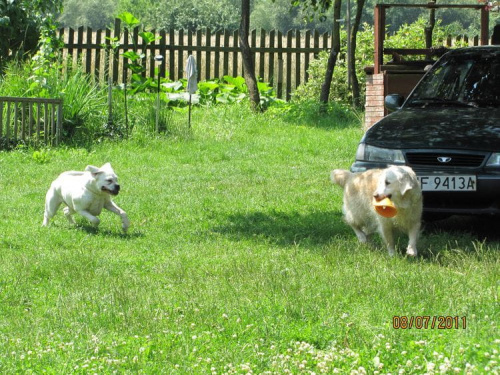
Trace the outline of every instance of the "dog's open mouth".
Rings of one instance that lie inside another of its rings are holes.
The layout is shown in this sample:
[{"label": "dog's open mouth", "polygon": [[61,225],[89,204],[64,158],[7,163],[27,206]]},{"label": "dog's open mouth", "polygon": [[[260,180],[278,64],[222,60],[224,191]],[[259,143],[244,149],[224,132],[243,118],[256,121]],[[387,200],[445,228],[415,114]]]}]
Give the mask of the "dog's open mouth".
[{"label": "dog's open mouth", "polygon": [[115,189],[112,190],[107,188],[108,187],[104,186],[100,189],[103,191],[111,195],[118,195],[120,188],[119,186],[116,186]]},{"label": "dog's open mouth", "polygon": [[374,198],[377,202],[383,201],[382,200],[387,198],[390,199],[391,199],[392,195],[391,194],[387,195],[382,195],[376,194],[375,193]]}]

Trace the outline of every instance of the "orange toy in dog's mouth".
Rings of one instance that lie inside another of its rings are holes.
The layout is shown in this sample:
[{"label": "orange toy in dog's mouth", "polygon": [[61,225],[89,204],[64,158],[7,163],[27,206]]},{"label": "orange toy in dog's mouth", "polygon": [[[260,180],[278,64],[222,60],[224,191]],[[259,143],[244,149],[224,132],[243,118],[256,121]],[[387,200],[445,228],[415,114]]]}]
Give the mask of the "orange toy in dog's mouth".
[{"label": "orange toy in dog's mouth", "polygon": [[397,214],[397,210],[393,203],[389,198],[385,198],[379,201],[377,201],[374,197],[373,201],[373,205],[375,209],[376,212],[380,215],[387,218],[391,218],[395,216]]}]

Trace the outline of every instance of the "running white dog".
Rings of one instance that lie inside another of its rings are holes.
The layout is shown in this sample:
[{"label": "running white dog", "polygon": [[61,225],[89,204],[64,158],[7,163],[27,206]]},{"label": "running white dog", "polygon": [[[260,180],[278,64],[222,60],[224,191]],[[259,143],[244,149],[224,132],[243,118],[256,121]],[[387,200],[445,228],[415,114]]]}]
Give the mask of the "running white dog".
[{"label": "running white dog", "polygon": [[47,226],[50,220],[55,214],[62,203],[66,205],[63,212],[71,224],[75,223],[72,215],[76,212],[88,219],[93,226],[97,227],[100,222],[98,216],[104,208],[120,216],[122,221],[122,228],[125,233],[129,226],[129,220],[126,213],[112,201],[111,197],[119,194],[120,186],[117,181],[117,177],[109,162],[99,168],[91,165],[87,166],[84,172],[70,171],[62,173],[51,185],[46,195],[45,209],[43,226]]},{"label": "running white dog", "polygon": [[[336,169],[331,172],[331,179],[333,183],[340,185],[344,189],[343,204],[344,219],[353,229],[360,242],[364,243],[368,241],[371,234],[377,231],[381,234],[391,256],[395,255],[394,238],[393,233],[394,229],[398,229],[408,234],[409,242],[406,253],[410,256],[417,256],[417,242],[420,231],[423,205],[422,200],[422,192],[415,173],[410,167],[402,166],[392,166],[386,169],[375,169],[360,173],[352,173],[346,170]],[[397,210],[397,215],[391,218],[382,217],[375,212],[372,202],[374,198],[379,201],[387,197],[391,199]]]}]

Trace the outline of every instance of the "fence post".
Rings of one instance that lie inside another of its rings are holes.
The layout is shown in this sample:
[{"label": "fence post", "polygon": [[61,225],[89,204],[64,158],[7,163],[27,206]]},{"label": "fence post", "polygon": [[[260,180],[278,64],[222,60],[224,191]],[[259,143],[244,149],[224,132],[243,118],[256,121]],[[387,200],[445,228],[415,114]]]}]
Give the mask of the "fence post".
[{"label": "fence post", "polygon": [[[112,75],[114,83],[118,83],[119,71],[119,48],[115,48],[114,50],[113,48],[113,75]],[[116,40],[120,40],[121,30],[121,20],[117,18],[116,20],[115,18],[114,33],[113,38],[116,38]]]}]

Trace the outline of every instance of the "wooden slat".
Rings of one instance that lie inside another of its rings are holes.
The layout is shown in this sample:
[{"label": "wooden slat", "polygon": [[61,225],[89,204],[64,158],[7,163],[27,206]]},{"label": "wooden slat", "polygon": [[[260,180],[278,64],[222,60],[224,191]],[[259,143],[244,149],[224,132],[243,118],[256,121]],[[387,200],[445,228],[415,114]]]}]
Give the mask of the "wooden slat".
[{"label": "wooden slat", "polygon": [[13,134],[13,138],[15,142],[17,141],[18,125],[18,110],[19,104],[20,103],[16,102],[14,104],[14,119]]},{"label": "wooden slat", "polygon": [[46,103],[44,103],[44,122],[43,126],[44,134],[44,142],[47,143],[49,135],[50,128],[49,123],[49,118],[48,114],[49,114],[48,108],[48,104]]},{"label": "wooden slat", "polygon": [[[122,59],[122,82],[126,84],[128,80],[128,71],[127,64],[130,63],[129,59],[123,58]],[[128,45],[129,41],[129,32],[128,28],[125,28],[123,32],[123,37],[124,45]],[[122,53],[128,51],[128,48],[125,48]]]},{"label": "wooden slat", "polygon": [[21,108],[22,113],[21,124],[21,137],[22,141],[25,141],[26,122],[26,120],[27,102],[21,102],[22,110]]},{"label": "wooden slat", "polygon": [[10,128],[11,110],[11,102],[7,102],[7,108],[6,125],[6,138],[9,139],[10,139]]},{"label": "wooden slat", "polygon": [[175,55],[174,51],[175,41],[175,33],[173,29],[170,29],[169,32],[169,78],[172,80],[176,79],[175,78]]},{"label": "wooden slat", "polygon": [[[181,48],[181,52],[177,55],[177,76],[174,78],[170,78],[173,80],[178,80],[183,77],[183,59],[184,61],[182,50]],[[178,41],[177,46],[181,47],[184,46],[184,30],[180,29],[178,33]]]},{"label": "wooden slat", "polygon": [[301,53],[299,52],[301,45],[302,41],[301,34],[299,30],[296,30],[295,36],[294,39],[296,44],[295,47],[297,50],[295,61],[295,78],[294,87],[298,87],[300,85],[301,79],[301,73],[302,69],[301,60]]},{"label": "wooden slat", "polygon": [[[224,49],[223,52],[224,56],[223,61],[223,76],[229,74],[229,54],[228,50]],[[228,30],[224,30],[224,47],[228,47],[230,38],[229,32]]]},{"label": "wooden slat", "polygon": [[[212,65],[210,49],[209,51],[208,49],[205,55],[205,74],[204,79],[207,80],[213,77],[211,70]],[[208,47],[211,43],[211,31],[208,27],[206,30],[205,37],[205,43]],[[200,57],[200,64],[201,62],[201,55]],[[199,75],[199,79],[201,80],[201,78]],[[216,58],[217,60],[217,55]]]},{"label": "wooden slat", "polygon": [[[101,58],[102,48],[96,48],[95,51],[95,57],[94,74],[96,81],[99,82],[101,75]],[[98,30],[96,33],[96,44],[97,46],[101,46],[102,40],[101,41],[103,30]],[[104,80],[105,83],[108,80]]]},{"label": "wooden slat", "polygon": [[34,102],[29,102],[28,119],[28,138],[30,141],[33,133],[33,106]]},{"label": "wooden slat", "polygon": [[274,86],[275,76],[275,52],[274,48],[275,44],[275,39],[276,35],[275,30],[272,30],[269,34],[269,47],[271,51],[269,54],[269,73],[268,79],[271,86]]},{"label": "wooden slat", "polygon": [[[258,74],[261,79],[265,80],[265,58],[264,60],[265,55],[262,51],[259,54],[259,74]],[[260,40],[259,47],[261,47],[261,48],[266,46],[266,31],[262,29],[260,31]]]},{"label": "wooden slat", "polygon": [[167,59],[166,44],[166,29],[165,31],[164,29],[160,31],[160,40],[158,41],[159,47],[159,54],[163,56],[163,60],[160,66],[159,71],[160,77],[165,77]]},{"label": "wooden slat", "polygon": [[279,30],[277,35],[278,39],[278,73],[277,92],[277,96],[280,98],[284,97],[283,96],[283,64],[283,55],[282,51],[283,45],[283,38],[282,34]]},{"label": "wooden slat", "polygon": [[37,110],[36,129],[36,138],[37,144],[38,144],[40,140],[41,122],[41,107],[42,103],[38,102],[37,103]]},{"label": "wooden slat", "polygon": [[[117,48],[113,50],[113,82],[118,83],[119,71],[119,62],[120,50],[121,49]],[[119,38],[121,33],[121,23],[120,19],[116,18],[115,21],[113,38]]]},{"label": "wooden slat", "polygon": [[84,28],[85,27],[81,26],[77,29],[77,64],[82,64],[82,58],[83,44],[83,40]]},{"label": "wooden slat", "polygon": [[[238,72],[238,56],[239,52],[233,52],[233,65],[232,76],[236,76],[240,75]],[[233,33],[233,47],[234,47],[239,49],[239,31],[237,30],[236,29]]]},{"label": "wooden slat", "polygon": [[74,52],[73,46],[74,44],[74,30],[71,28],[69,28],[68,31],[68,50],[67,52],[70,57],[69,61],[73,64]]},{"label": "wooden slat", "polygon": [[213,78],[219,78],[220,76],[220,53],[217,51],[220,50],[221,44],[221,39],[223,35],[222,31],[218,30],[215,34],[215,43],[216,51],[214,52],[215,56],[214,67],[214,73]]},{"label": "wooden slat", "polygon": [[[306,51],[304,59],[304,64],[305,80],[307,83],[309,76],[308,71],[310,59],[310,53],[307,53]],[[307,30],[305,36],[305,48],[309,48],[310,47],[311,39],[311,31],[309,30]]]},{"label": "wooden slat", "polygon": [[[90,49],[86,48],[85,50],[86,54],[85,62],[86,72],[90,72],[93,70],[91,69],[92,63],[92,50],[97,50],[96,48],[94,49]],[[93,32],[91,28],[87,26],[86,35],[86,43],[87,45],[91,45],[93,44],[92,35],[93,37]]]},{"label": "wooden slat", "polygon": [[[292,55],[293,54],[289,53],[286,56],[286,90],[286,98],[287,102],[290,99],[291,95],[291,87],[292,65]],[[286,37],[287,41],[287,48],[291,49],[292,47],[292,43],[293,35],[291,30],[289,30]]]},{"label": "wooden slat", "polygon": [[104,43],[106,47],[106,49],[104,52],[104,79],[107,84],[109,80],[110,75],[112,79],[112,63],[113,65],[112,57],[111,40],[110,42],[111,35],[111,31],[108,27],[105,31],[105,38]]},{"label": "wooden slat", "polygon": [[[198,77],[202,77],[201,76],[202,73],[207,74],[201,69],[202,63],[202,57],[201,50],[197,50],[196,53],[196,63],[197,67]],[[202,30],[197,30],[196,33],[196,45],[201,46],[202,42]],[[206,75],[204,76],[205,78],[203,79],[206,79]]]}]

